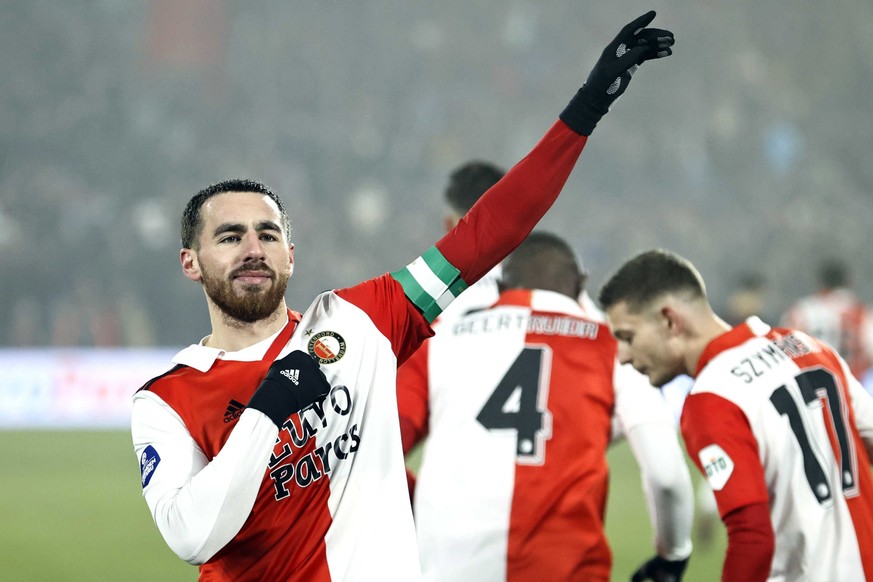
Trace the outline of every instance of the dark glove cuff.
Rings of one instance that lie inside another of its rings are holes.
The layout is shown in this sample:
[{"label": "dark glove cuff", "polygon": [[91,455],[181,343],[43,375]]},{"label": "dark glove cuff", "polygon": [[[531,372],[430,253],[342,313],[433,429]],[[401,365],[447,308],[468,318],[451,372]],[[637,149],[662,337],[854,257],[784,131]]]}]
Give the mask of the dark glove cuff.
[{"label": "dark glove cuff", "polygon": [[584,85],[571,100],[559,117],[565,123],[576,132],[585,136],[590,136],[599,121],[609,110],[601,108],[592,103]]},{"label": "dark glove cuff", "polygon": [[267,415],[280,429],[290,415],[300,410],[299,403],[290,390],[275,381],[265,378],[248,403],[248,407],[261,411]]}]

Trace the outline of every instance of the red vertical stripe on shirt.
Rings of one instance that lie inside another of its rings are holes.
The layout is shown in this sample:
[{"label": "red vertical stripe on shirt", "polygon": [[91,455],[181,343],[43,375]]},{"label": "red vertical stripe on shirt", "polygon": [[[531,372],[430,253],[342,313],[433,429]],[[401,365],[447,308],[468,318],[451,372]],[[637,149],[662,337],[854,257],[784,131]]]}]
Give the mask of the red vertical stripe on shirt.
[{"label": "red vertical stripe on shirt", "polygon": [[[802,368],[824,367],[837,378],[838,389],[845,405],[848,437],[852,439],[856,461],[856,476],[858,493],[845,498],[852,520],[866,579],[873,580],[873,478],[870,471],[871,464],[863,441],[857,429],[851,398],[847,390],[848,382],[838,358],[828,347],[821,351],[798,357],[794,359],[798,366]],[[836,438],[827,405],[823,405],[822,409],[825,419],[829,437],[836,459],[840,460],[841,451]]]}]

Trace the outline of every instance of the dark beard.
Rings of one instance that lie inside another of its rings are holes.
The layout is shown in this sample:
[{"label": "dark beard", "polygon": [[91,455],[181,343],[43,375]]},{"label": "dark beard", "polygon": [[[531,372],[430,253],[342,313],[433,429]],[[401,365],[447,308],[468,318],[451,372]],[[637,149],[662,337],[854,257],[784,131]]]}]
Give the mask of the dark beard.
[{"label": "dark beard", "polygon": [[213,278],[201,264],[202,284],[207,295],[224,314],[227,318],[245,323],[252,323],[265,319],[275,312],[283,299],[287,286],[288,276],[277,275],[274,271],[263,265],[248,265],[237,270],[248,270],[253,269],[266,271],[270,273],[273,284],[265,290],[255,285],[246,285],[242,287],[243,295],[237,295],[233,288],[233,281],[236,271],[232,272],[228,279]]}]

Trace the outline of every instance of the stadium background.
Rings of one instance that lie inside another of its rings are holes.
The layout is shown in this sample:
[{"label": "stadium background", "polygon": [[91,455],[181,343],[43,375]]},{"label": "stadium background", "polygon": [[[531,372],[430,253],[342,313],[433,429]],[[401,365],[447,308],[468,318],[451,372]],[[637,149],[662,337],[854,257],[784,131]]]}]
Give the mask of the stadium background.
[{"label": "stadium background", "polygon": [[[698,264],[721,311],[738,280],[754,271],[766,277],[764,316],[772,321],[795,298],[813,289],[816,260],[835,254],[849,261],[861,296],[873,300],[873,255],[868,250],[873,201],[873,166],[868,162],[873,135],[873,62],[873,3],[844,0],[803,5],[788,2],[556,1],[303,1],[250,3],[228,0],[5,0],[0,24],[0,370],[0,568],[7,579],[191,579],[194,573],[164,548],[139,496],[136,465],[124,427],[127,396],[148,377],[152,359],[199,339],[209,327],[200,289],[178,274],[178,216],[187,198],[204,185],[230,176],[260,178],[281,193],[293,218],[297,266],[287,294],[292,307],[303,308],[319,290],[346,285],[405,264],[441,235],[441,190],[450,169],[474,156],[509,166],[527,152],[564,106],[618,26],[652,7],[660,12],[655,24],[675,30],[677,53],[666,62],[647,65],[596,132],[560,199],[541,225],[564,236],[581,252],[595,289],[624,257],[655,245],[677,250]],[[632,463],[623,448],[616,450],[609,525],[620,580],[648,553],[650,534]],[[689,580],[713,580],[719,570],[723,530],[711,548],[694,554]]]}]

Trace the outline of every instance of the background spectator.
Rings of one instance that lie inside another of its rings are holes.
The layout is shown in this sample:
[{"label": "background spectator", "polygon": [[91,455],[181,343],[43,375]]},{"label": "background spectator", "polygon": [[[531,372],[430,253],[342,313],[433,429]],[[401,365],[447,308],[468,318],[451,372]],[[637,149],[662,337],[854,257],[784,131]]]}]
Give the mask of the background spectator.
[{"label": "background spectator", "polygon": [[[387,0],[330,5],[301,1],[255,4],[227,0],[55,2],[8,0],[0,24],[0,290],[0,344],[52,344],[54,321],[75,299],[81,276],[106,296],[133,296],[155,324],[146,341],[168,346],[183,345],[208,320],[199,295],[177,277],[176,219],[185,201],[206,182],[235,175],[262,177],[295,209],[293,240],[303,252],[288,293],[290,306],[298,306],[323,289],[351,284],[370,274],[402,266],[411,259],[407,249],[423,247],[439,235],[440,193],[449,170],[475,156],[506,166],[522,156],[577,82],[566,71],[584,73],[593,62],[578,62],[577,54],[598,54],[603,30],[626,18],[627,4],[590,5],[564,0],[542,4],[518,0],[500,6],[479,2],[399,6]],[[574,235],[567,242],[585,252],[595,289],[615,262],[647,247],[666,246],[691,258],[711,284],[714,305],[725,305],[734,273],[757,270],[766,276],[773,311],[780,314],[812,280],[797,279],[808,264],[831,254],[851,258],[858,296],[873,300],[873,255],[867,252],[873,203],[873,168],[866,153],[873,134],[873,50],[865,27],[873,18],[873,4],[842,0],[785,11],[783,5],[751,2],[689,4],[658,0],[652,5],[690,48],[674,56],[646,107],[628,103],[645,97],[623,96],[613,130],[602,135],[567,188],[577,192],[561,199],[541,227]],[[94,342],[90,332],[78,332],[63,341],[86,345]],[[180,297],[170,305],[159,298]]]}]

